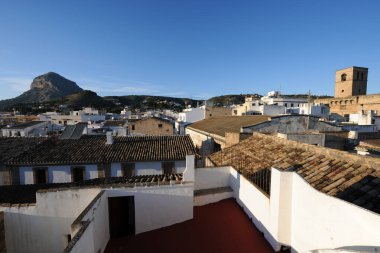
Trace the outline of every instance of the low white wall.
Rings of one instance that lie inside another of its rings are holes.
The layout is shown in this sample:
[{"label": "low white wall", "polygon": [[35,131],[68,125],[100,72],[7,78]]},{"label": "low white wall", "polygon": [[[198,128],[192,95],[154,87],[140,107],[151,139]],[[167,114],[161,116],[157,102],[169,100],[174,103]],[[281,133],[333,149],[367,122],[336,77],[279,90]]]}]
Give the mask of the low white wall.
[{"label": "low white wall", "polygon": [[196,168],[195,171],[195,187],[194,185],[195,190],[208,189],[215,188],[226,187],[230,186],[230,167],[212,167],[210,168]]},{"label": "low white wall", "polygon": [[228,191],[230,192],[214,193],[205,195],[195,196],[194,197],[194,206],[201,206],[206,205],[211,203],[215,203],[225,199],[232,198],[234,197],[233,191]]},{"label": "low white wall", "polygon": [[75,219],[92,200],[100,190],[98,189],[79,189],[75,190],[70,190],[41,193],[37,193],[37,201],[36,206],[22,207],[11,207],[4,209],[5,225],[5,234],[6,244],[8,252],[62,252],[67,244],[67,235],[71,233],[71,224]]},{"label": "low white wall", "polygon": [[107,190],[108,197],[134,196],[135,200],[135,216],[136,234],[145,232],[179,223],[193,218],[193,195],[194,187],[192,183],[168,186],[128,188]]},{"label": "low white wall", "polygon": [[292,246],[295,252],[300,252],[318,249],[331,249],[342,248],[354,250],[362,250],[368,252],[376,252],[380,251],[380,215],[341,200],[322,193],[313,188],[298,175],[293,172],[292,203],[292,220],[291,224],[292,238]]},{"label": "low white wall", "polygon": [[270,214],[270,199],[250,182],[235,170],[232,168],[230,168],[230,185],[234,192],[234,196],[236,200],[243,208],[246,213],[255,225],[260,231],[264,233],[264,236],[275,250],[279,250],[279,245],[275,237],[272,235],[271,230],[272,224]]},{"label": "low white wall", "polygon": [[73,248],[71,249],[70,253],[84,253],[89,252],[87,253],[98,252],[104,252],[102,251],[96,251],[94,239],[94,224],[92,223],[90,223]]},{"label": "low white wall", "polygon": [[[108,199],[105,192],[91,207],[87,212],[87,214],[80,220],[84,221],[91,222],[90,223],[84,232],[71,250],[70,253],[79,252],[104,252],[110,238],[109,227]],[[74,238],[75,234],[72,234],[72,238]]]}]

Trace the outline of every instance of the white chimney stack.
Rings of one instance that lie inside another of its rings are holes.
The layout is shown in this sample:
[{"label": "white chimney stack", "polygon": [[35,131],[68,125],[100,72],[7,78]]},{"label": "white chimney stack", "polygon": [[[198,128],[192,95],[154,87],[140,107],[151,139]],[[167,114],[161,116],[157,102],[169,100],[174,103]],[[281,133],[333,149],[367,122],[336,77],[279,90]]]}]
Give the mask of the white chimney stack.
[{"label": "white chimney stack", "polygon": [[106,133],[107,140],[106,144],[108,145],[113,144],[113,136],[112,135],[113,133],[109,131],[107,132]]}]

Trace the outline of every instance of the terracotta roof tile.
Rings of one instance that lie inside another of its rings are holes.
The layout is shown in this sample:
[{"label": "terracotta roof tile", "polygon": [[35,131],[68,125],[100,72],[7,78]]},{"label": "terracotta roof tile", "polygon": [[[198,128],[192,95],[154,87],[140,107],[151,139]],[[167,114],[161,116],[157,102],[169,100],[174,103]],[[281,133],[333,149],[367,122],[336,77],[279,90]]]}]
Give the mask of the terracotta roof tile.
[{"label": "terracotta roof tile", "polygon": [[191,129],[198,130],[212,134],[218,135],[224,137],[226,132],[239,132],[242,127],[255,125],[261,123],[268,121],[272,118],[268,116],[258,115],[253,116],[229,116],[213,117],[196,122],[191,124],[187,128]]},{"label": "terracotta roof tile", "polygon": [[122,137],[114,137],[114,143],[107,145],[105,136],[83,136],[78,140],[62,140],[55,138],[50,138],[24,153],[7,161],[7,165],[43,165],[66,164],[84,164],[106,162],[148,161],[162,161],[185,160],[186,155],[195,155],[195,149],[190,136],[156,136]]}]

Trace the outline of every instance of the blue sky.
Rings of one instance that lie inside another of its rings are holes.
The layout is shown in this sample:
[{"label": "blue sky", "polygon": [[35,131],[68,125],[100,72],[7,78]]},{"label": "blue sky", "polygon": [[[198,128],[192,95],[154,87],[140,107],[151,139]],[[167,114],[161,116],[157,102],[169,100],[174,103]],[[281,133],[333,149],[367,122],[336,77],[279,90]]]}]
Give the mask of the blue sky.
[{"label": "blue sky", "polygon": [[335,70],[353,65],[369,67],[368,93],[380,93],[380,0],[355,1],[349,0],[280,0],[246,1],[166,0],[74,1],[36,1],[2,0],[0,4],[0,99],[15,97],[28,89],[33,78],[48,71],[54,71],[76,82],[83,88],[95,91],[100,95],[119,95],[140,94],[163,95],[204,99],[213,96],[225,94],[256,93],[264,94],[271,90],[280,90],[285,94],[306,93],[310,89],[312,93],[333,95]]}]

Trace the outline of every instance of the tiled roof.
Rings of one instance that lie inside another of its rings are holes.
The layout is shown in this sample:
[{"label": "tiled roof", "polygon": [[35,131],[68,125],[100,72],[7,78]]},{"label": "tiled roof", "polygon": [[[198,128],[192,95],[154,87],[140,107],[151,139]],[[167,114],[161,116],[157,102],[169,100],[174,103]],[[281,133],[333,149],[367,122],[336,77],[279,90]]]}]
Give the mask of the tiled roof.
[{"label": "tiled roof", "polygon": [[[260,171],[269,169],[273,167],[282,170],[288,170],[295,171],[308,182],[311,186],[320,191],[329,195],[337,197],[373,211],[380,214],[380,160],[376,158],[364,157],[341,151],[299,143],[257,133],[254,133],[252,137],[222,151],[215,153],[210,156],[211,161],[217,166],[228,165],[234,166],[238,170],[249,177],[256,174]],[[268,181],[270,177],[266,177]]]},{"label": "tiled roof", "polygon": [[380,139],[369,139],[371,140],[366,140],[360,141],[360,142],[359,146],[369,149],[373,150],[380,151]]},{"label": "tiled roof", "polygon": [[63,190],[71,188],[84,188],[101,187],[105,188],[110,187],[114,188],[119,187],[151,186],[167,185],[171,182],[177,183],[181,182],[183,178],[183,174],[165,174],[161,175],[145,175],[130,177],[122,177],[100,178],[78,182],[68,183],[40,184],[0,186],[0,204],[15,204],[36,203],[36,192],[56,190]]},{"label": "tiled roof", "polygon": [[59,139],[80,139],[84,131],[87,126],[87,123],[78,123],[74,125],[67,125],[64,130],[62,134],[60,135]]},{"label": "tiled roof", "polygon": [[212,134],[218,135],[224,137],[226,132],[240,132],[241,127],[250,126],[264,122],[268,121],[272,118],[268,116],[258,115],[253,116],[227,116],[213,117],[206,119],[190,124],[187,128],[191,129],[198,130]]},{"label": "tiled roof", "polygon": [[10,160],[5,164],[12,165],[37,165],[86,164],[114,162],[151,161],[162,161],[185,160],[187,155],[195,155],[195,149],[190,136],[162,136],[114,137],[113,144],[106,145],[106,136],[87,136],[83,135],[79,140],[62,140],[54,138],[47,139],[43,144],[39,145],[17,157]]},{"label": "tiled roof", "polygon": [[38,125],[42,123],[46,123],[47,125],[47,122],[45,121],[31,121],[29,122],[17,125],[15,125],[11,127],[7,128],[8,129],[22,129],[33,126]]},{"label": "tiled roof", "polygon": [[16,137],[0,137],[0,164],[2,164],[20,155],[26,151],[33,148],[40,143],[46,140],[46,138],[36,138]]}]

